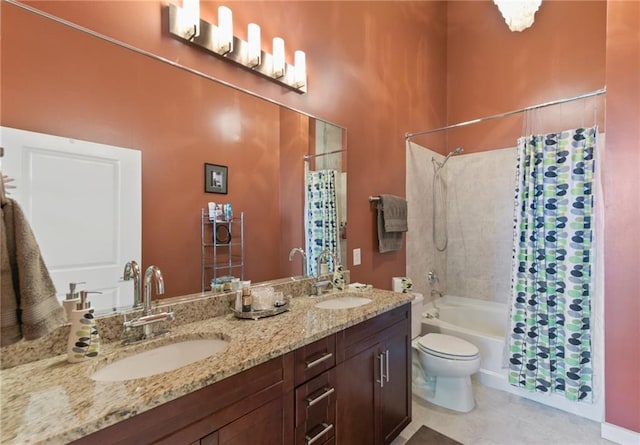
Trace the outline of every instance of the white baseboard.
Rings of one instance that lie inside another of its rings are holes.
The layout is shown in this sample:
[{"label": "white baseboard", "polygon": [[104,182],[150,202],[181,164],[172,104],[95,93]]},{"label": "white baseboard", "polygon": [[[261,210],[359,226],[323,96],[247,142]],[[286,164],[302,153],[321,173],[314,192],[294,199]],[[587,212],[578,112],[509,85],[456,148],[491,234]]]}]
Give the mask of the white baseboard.
[{"label": "white baseboard", "polygon": [[513,394],[575,415],[600,423],[604,420],[604,407],[602,399],[599,403],[590,404],[582,403],[570,402],[560,395],[554,394],[553,395],[530,392],[524,390],[510,385],[506,379],[506,375],[482,369],[474,375],[481,384]]},{"label": "white baseboard", "polygon": [[640,433],[633,431],[608,423],[601,423],[601,437],[612,442],[623,445],[640,445]]}]

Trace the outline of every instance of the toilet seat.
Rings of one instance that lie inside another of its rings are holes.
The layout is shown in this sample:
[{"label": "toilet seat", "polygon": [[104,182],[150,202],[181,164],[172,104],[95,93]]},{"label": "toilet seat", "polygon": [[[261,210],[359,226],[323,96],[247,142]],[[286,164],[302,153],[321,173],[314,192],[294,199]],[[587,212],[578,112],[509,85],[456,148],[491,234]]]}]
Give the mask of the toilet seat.
[{"label": "toilet seat", "polygon": [[465,340],[448,335],[432,333],[419,338],[415,346],[421,351],[427,354],[447,359],[464,361],[469,360],[476,360],[479,356],[479,350],[476,346]]}]

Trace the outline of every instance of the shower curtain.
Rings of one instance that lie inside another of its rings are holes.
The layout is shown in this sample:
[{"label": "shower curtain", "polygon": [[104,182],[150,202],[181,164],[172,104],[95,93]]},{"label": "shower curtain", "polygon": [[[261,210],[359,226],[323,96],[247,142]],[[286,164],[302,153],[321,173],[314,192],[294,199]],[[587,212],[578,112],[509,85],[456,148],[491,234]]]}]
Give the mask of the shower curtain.
[{"label": "shower curtain", "polygon": [[[315,276],[318,270],[317,257],[324,249],[328,249],[339,258],[339,245],[337,221],[338,221],[336,205],[336,170],[321,170],[319,171],[310,171],[306,173],[305,225],[307,265],[307,276]],[[334,271],[333,259],[328,258],[328,271]]]},{"label": "shower curtain", "polygon": [[509,343],[509,383],[533,391],[549,393],[563,393],[568,400],[592,401],[591,322],[593,201],[594,160],[597,130],[597,126],[548,134],[523,137],[518,140],[518,160],[516,178],[512,280],[512,300]]}]

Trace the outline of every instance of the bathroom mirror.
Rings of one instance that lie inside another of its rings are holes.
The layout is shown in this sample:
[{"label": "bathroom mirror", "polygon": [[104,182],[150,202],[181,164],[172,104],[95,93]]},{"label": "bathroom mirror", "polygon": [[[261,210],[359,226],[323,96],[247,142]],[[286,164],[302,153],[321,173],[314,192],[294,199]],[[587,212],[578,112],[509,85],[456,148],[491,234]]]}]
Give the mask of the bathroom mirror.
[{"label": "bathroom mirror", "polygon": [[[327,156],[341,159],[340,174],[344,187],[337,195],[337,205],[342,211],[336,228],[341,234],[340,249],[346,254],[346,129],[245,92],[179,66],[161,61],[5,2],[2,17],[2,126],[140,151],[141,161],[141,208],[142,258],[128,258],[139,262],[143,270],[153,263],[164,273],[166,298],[201,292],[201,211],[211,202],[232,204],[234,215],[244,214],[245,278],[257,282],[298,275],[302,272],[301,258],[288,259],[291,248],[305,245],[305,156],[314,156],[322,151],[336,151],[340,154]],[[227,194],[205,192],[204,164],[223,165],[227,170]],[[121,295],[112,297],[96,296],[94,306],[120,311],[129,297]],[[72,277],[66,275],[64,284],[56,283],[59,296],[63,296]],[[91,223],[92,215],[84,214],[81,204],[73,216]],[[106,287],[87,282],[82,288],[106,292]],[[119,281],[124,264],[114,264],[119,271],[113,279]],[[133,284],[126,283],[125,289],[133,294]]]}]

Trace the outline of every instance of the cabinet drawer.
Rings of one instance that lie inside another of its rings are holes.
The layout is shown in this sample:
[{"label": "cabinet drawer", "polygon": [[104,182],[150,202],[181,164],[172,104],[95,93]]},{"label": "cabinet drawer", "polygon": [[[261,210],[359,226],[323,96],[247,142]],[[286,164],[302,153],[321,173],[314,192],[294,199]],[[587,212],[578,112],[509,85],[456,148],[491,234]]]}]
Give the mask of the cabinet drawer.
[{"label": "cabinet drawer", "polygon": [[300,348],[295,351],[295,386],[299,385],[310,379],[335,366],[336,360],[336,345],[335,334],[334,334]]},{"label": "cabinet drawer", "polygon": [[305,384],[298,387],[295,392],[295,400],[296,410],[295,419],[297,444],[308,444],[311,438],[318,437],[313,443],[321,444],[334,436],[336,416],[336,373],[334,368],[314,378]]}]

